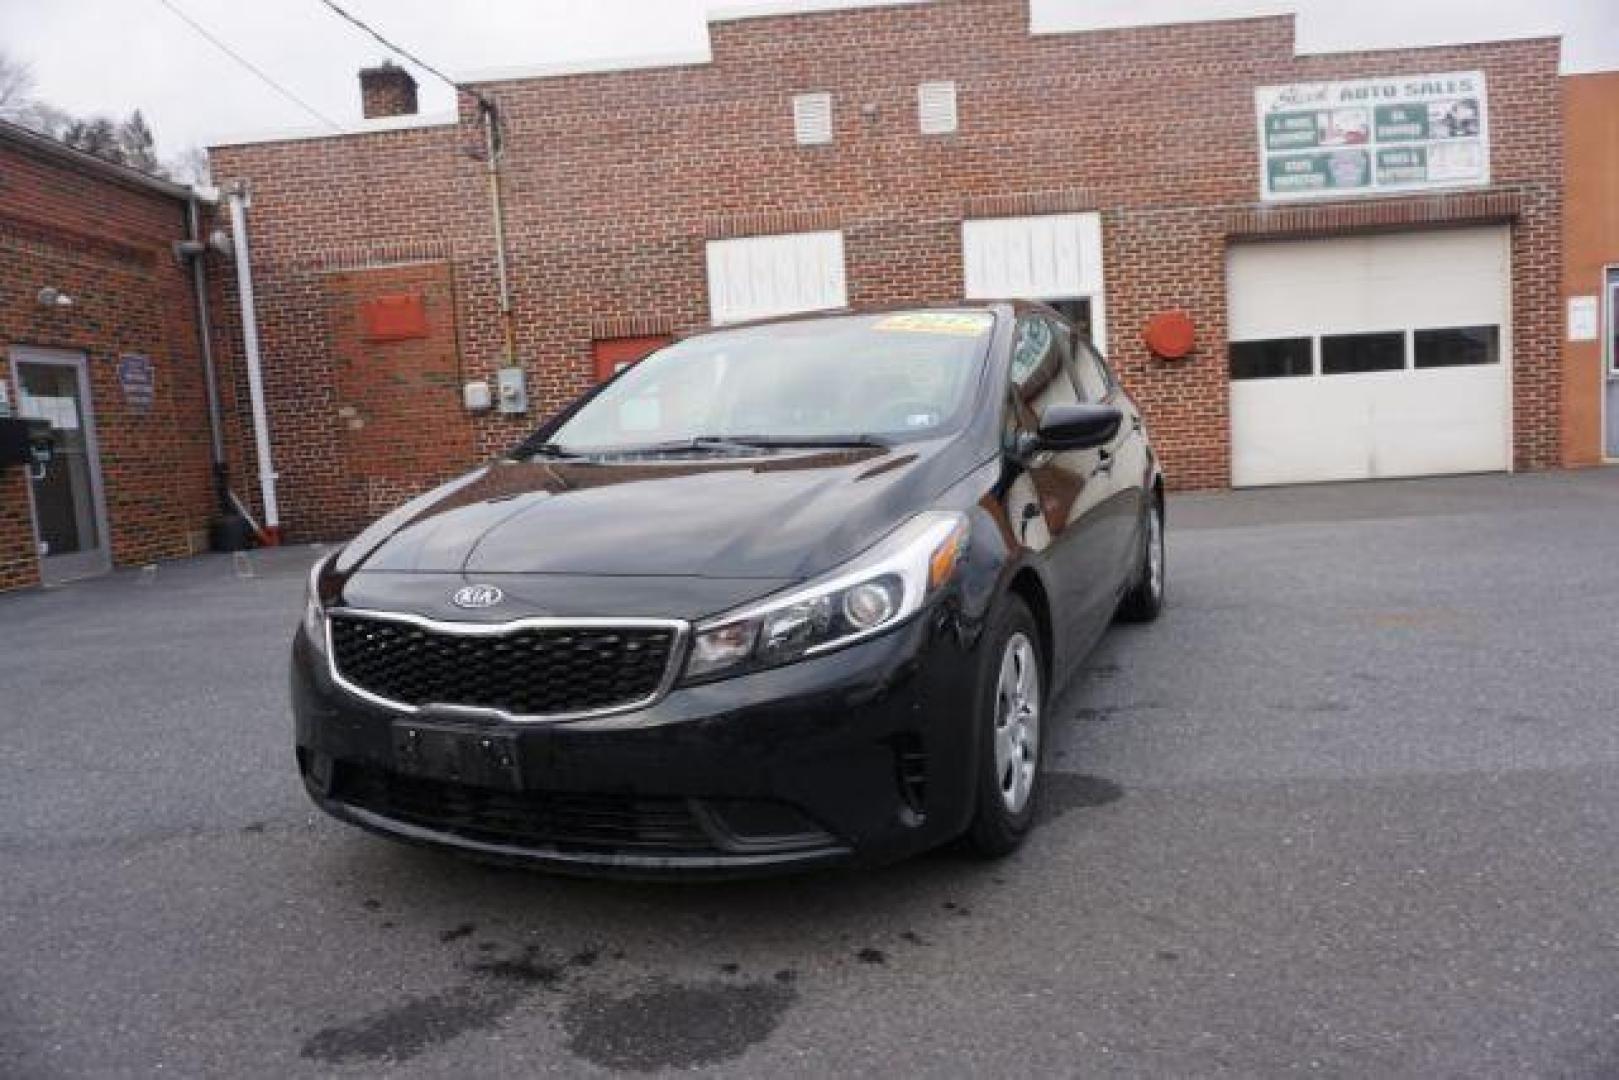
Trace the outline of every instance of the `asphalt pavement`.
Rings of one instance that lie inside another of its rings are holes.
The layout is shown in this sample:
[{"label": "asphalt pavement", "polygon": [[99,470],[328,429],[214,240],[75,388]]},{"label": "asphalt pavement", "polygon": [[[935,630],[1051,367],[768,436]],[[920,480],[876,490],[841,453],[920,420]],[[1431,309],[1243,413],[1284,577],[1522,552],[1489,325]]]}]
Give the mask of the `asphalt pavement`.
[{"label": "asphalt pavement", "polygon": [[376,839],[316,814],[292,768],[285,663],[312,548],[197,559],[0,600],[0,1076],[577,1076],[691,1070],[725,1076],[899,1075],[1601,1077],[1619,1072],[1619,469],[1181,496],[1170,502],[1170,605],[1156,625],[1113,629],[1054,711],[1043,826],[1017,856],[989,865],[946,851],[878,871],[738,884],[663,886],[579,881],[486,867]]}]

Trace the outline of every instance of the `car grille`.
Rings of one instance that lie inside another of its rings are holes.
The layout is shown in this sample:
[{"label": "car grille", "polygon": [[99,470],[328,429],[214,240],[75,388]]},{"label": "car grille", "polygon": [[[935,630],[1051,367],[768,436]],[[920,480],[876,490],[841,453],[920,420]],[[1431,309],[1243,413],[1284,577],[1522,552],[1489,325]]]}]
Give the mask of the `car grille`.
[{"label": "car grille", "polygon": [[455,633],[400,620],[333,613],[331,620],[333,656],[338,673],[350,684],[388,701],[408,706],[445,705],[492,709],[518,716],[572,714],[632,705],[655,696],[673,660],[679,633],[674,625],[521,625],[502,633]]},{"label": "car grille", "polygon": [[683,799],[547,792],[508,792],[407,776],[370,767],[346,764],[337,768],[332,793],[335,800],[391,819],[478,841],[530,848],[565,850],[713,853],[716,848]]}]

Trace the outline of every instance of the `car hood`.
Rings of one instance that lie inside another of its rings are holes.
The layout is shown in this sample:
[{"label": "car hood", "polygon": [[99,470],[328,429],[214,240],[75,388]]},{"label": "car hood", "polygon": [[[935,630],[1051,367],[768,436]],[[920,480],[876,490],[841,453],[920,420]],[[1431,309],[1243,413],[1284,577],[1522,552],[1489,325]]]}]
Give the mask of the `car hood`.
[{"label": "car hood", "polygon": [[808,578],[860,552],[920,509],[972,464],[959,465],[960,447],[947,441],[831,451],[785,451],[741,458],[497,461],[410,502],[374,524],[346,548],[336,568],[339,572],[458,573],[467,576],[533,574],[760,579],[777,583]]}]

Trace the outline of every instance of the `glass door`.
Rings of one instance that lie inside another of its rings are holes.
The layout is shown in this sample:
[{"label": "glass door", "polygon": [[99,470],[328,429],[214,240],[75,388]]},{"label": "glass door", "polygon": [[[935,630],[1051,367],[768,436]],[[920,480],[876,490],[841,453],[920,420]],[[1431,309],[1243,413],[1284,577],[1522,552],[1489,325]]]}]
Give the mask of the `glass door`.
[{"label": "glass door", "polygon": [[18,348],[11,353],[19,415],[49,420],[54,443],[54,456],[46,466],[32,468],[30,486],[42,578],[48,585],[107,571],[110,562],[85,358],[80,354]]}]

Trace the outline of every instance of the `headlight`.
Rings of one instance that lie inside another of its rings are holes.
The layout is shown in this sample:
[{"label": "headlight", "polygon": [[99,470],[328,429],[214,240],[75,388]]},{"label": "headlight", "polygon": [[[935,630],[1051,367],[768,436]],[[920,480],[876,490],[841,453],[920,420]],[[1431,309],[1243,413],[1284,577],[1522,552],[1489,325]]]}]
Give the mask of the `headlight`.
[{"label": "headlight", "polygon": [[787,663],[835,649],[888,629],[915,614],[932,595],[949,582],[965,552],[968,529],[966,516],[951,511],[919,514],[867,552],[815,582],[774,598],[706,620],[696,626],[685,671],[686,681],[699,681]]},{"label": "headlight", "polygon": [[326,607],[335,597],[330,586],[324,582],[324,575],[338,552],[334,552],[318,560],[310,571],[306,593],[306,600],[302,626],[310,645],[320,654],[325,654],[327,644],[326,629]]}]

